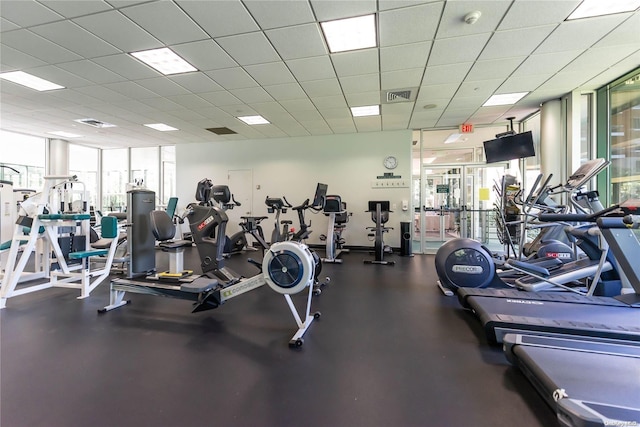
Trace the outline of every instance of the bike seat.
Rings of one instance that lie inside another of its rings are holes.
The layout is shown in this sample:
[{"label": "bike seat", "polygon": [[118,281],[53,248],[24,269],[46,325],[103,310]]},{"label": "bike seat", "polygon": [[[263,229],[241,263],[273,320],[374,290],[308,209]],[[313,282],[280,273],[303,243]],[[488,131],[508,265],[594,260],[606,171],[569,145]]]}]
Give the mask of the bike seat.
[{"label": "bike seat", "polygon": [[290,220],[283,220],[279,222],[282,224],[291,224],[294,222]]}]

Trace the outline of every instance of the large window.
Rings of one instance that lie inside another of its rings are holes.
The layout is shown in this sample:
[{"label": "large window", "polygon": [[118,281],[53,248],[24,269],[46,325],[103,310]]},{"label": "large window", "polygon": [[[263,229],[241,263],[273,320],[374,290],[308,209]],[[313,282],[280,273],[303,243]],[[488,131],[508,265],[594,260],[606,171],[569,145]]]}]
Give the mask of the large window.
[{"label": "large window", "polygon": [[124,211],[126,207],[127,201],[126,193],[129,180],[128,157],[129,149],[113,149],[111,150],[103,150],[102,175],[102,200],[101,209],[104,211]]},{"label": "large window", "polygon": [[90,206],[97,206],[98,196],[98,163],[99,165],[98,149],[73,144],[69,144],[69,174],[77,176],[79,181],[83,182],[88,193],[87,195]]},{"label": "large window", "polygon": [[611,203],[618,203],[631,198],[640,198],[640,72],[610,88],[610,161]]},{"label": "large window", "polygon": [[10,132],[0,130],[0,165],[9,166],[0,168],[0,179],[12,182],[14,188],[30,189],[40,191],[44,185],[46,142],[44,138],[36,137]]},{"label": "large window", "polygon": [[145,147],[143,148],[131,148],[131,178],[133,182],[155,192],[156,196],[158,196],[160,187],[159,182],[159,147]]},{"label": "large window", "polygon": [[161,173],[163,177],[163,183],[161,193],[161,204],[166,205],[170,197],[176,196],[176,182],[175,159],[175,146],[164,146],[160,148],[161,150]]},{"label": "large window", "polygon": [[580,136],[580,160],[581,164],[592,159],[592,148],[593,144],[592,131],[592,115],[593,95],[589,93],[581,95],[581,113]]}]

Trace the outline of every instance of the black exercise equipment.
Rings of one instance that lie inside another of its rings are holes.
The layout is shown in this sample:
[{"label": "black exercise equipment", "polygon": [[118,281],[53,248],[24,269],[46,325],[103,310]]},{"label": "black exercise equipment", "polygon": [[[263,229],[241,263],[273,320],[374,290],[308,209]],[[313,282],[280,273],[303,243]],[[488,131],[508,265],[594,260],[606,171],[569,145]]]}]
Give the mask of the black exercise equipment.
[{"label": "black exercise equipment", "polygon": [[374,260],[364,260],[365,264],[395,265],[395,261],[384,261],[384,253],[391,253],[392,251],[390,247],[384,244],[383,234],[394,228],[390,227],[385,227],[384,224],[389,220],[390,206],[389,201],[368,201],[368,210],[364,212],[370,212],[372,221],[376,224],[375,227],[368,227],[366,229],[374,232],[368,234],[369,238],[374,238]]},{"label": "black exercise equipment", "polygon": [[[281,198],[274,198],[267,196],[265,199],[265,203],[268,208],[268,213],[276,213],[274,224],[274,229],[272,232],[270,243],[274,243],[289,240],[291,236],[290,227],[292,220],[280,220],[280,213],[286,213],[288,208],[294,207],[288,202],[284,196]],[[282,230],[280,230],[280,225],[282,225]]]},{"label": "black exercise equipment", "polygon": [[342,259],[338,258],[342,253],[348,253],[350,250],[342,248],[346,241],[341,237],[351,214],[347,210],[346,202],[342,202],[340,195],[328,195],[325,202],[323,212],[329,219],[327,233],[320,236],[320,240],[326,242],[326,255],[322,260],[323,262],[334,263],[342,263]]}]

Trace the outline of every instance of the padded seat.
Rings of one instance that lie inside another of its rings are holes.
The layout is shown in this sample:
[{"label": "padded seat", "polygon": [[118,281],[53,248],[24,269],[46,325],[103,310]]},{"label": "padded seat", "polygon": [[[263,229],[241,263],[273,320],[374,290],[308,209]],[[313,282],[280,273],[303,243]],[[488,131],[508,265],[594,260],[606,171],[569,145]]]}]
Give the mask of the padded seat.
[{"label": "padded seat", "polygon": [[159,241],[159,247],[168,251],[175,251],[181,248],[193,246],[191,240],[172,240],[176,232],[176,227],[168,213],[165,211],[159,210],[155,210],[150,213],[151,226],[154,237]]}]

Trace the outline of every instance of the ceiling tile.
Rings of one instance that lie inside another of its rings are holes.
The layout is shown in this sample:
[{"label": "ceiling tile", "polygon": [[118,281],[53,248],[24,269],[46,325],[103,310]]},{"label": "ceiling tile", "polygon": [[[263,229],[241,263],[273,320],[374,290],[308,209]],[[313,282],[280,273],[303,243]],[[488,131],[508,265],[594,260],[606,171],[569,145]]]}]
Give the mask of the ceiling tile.
[{"label": "ceiling tile", "polygon": [[598,74],[608,68],[620,59],[626,57],[636,51],[640,46],[640,31],[639,29],[638,43],[634,44],[628,44],[612,47],[593,48],[586,51],[562,69],[562,72],[571,72],[585,70],[590,70],[593,75]]},{"label": "ceiling tile", "polygon": [[348,1],[340,0],[311,0],[311,5],[319,22],[320,21],[324,21],[365,15],[373,13],[376,11],[376,0],[370,0]]},{"label": "ceiling tile", "polygon": [[368,116],[366,117],[355,117],[354,122],[358,131],[358,132],[362,132],[381,131],[381,116]]},{"label": "ceiling tile", "polygon": [[272,85],[264,86],[264,88],[275,100],[280,101],[306,98],[306,95],[298,83],[287,83],[289,84]]},{"label": "ceiling tile", "polygon": [[202,108],[207,108],[213,106],[208,102],[203,99],[203,98],[193,94],[187,94],[185,95],[168,96],[168,99],[182,106],[190,109],[191,110],[186,112],[190,114]]},{"label": "ceiling tile", "polygon": [[380,92],[380,74],[368,74],[364,75],[341,77],[339,80],[342,89],[345,94],[353,93],[372,92]]},{"label": "ceiling tile", "polygon": [[[385,10],[401,8],[417,5],[415,0],[378,0],[378,7],[381,11]],[[420,3],[427,3],[440,2],[443,0],[425,0]]]},{"label": "ceiling tile", "polygon": [[241,65],[247,65],[279,61],[280,58],[264,34],[259,32],[216,38],[217,43],[234,59]]},{"label": "ceiling tile", "polygon": [[335,79],[330,79],[310,81],[300,83],[302,87],[310,98],[314,97],[332,95],[342,95],[342,93],[338,80],[334,78]]},{"label": "ceiling tile", "polygon": [[470,80],[465,80],[456,93],[455,97],[482,97],[488,99],[504,81],[503,77],[498,79],[478,80],[474,81]]},{"label": "ceiling tile", "polygon": [[311,97],[312,101],[316,107],[321,113],[323,109],[328,109],[343,108],[347,106],[344,96],[340,95],[335,95],[331,96],[323,96]]},{"label": "ceiling tile", "polygon": [[93,83],[75,74],[71,73],[56,66],[49,65],[45,66],[26,70],[28,72],[41,78],[54,82],[67,88],[74,88],[93,85],[91,84]]},{"label": "ceiling tile", "polygon": [[[257,112],[248,106],[243,104],[237,105],[228,105],[220,106],[220,108],[228,113],[233,116],[233,121],[239,121],[236,117],[240,116],[255,115],[259,114]],[[239,122],[242,123],[244,122]]]},{"label": "ceiling tile", "polygon": [[212,78],[220,85],[227,90],[259,86],[254,79],[240,67],[208,71],[206,74]]},{"label": "ceiling tile", "polygon": [[[81,87],[75,89],[79,92],[98,99],[107,103],[112,103],[116,104],[119,102],[124,101],[130,99],[126,96],[101,86],[93,86]],[[93,108],[98,108],[97,106]]]},{"label": "ceiling tile", "polygon": [[581,50],[569,51],[561,52],[530,55],[514,72],[512,76],[516,77],[540,74],[547,74],[550,76],[559,71],[575,58],[583,52]]},{"label": "ceiling tile", "polygon": [[62,19],[63,17],[37,2],[33,1],[24,1],[14,0],[12,1],[2,0],[2,17],[22,27],[27,27],[55,21]]},{"label": "ceiling tile", "polygon": [[299,110],[291,111],[293,110],[288,110],[292,116],[301,122],[306,121],[313,121],[322,120],[322,117],[314,106],[314,109],[304,110]]},{"label": "ceiling tile", "polygon": [[281,57],[286,60],[290,59],[303,58],[328,54],[318,23],[307,24],[270,30],[265,32],[267,36]]},{"label": "ceiling tile", "polygon": [[279,117],[280,118],[286,117],[293,121],[293,119],[290,115],[279,103],[271,101],[266,102],[261,102],[251,103],[250,107],[265,117],[269,117],[270,119],[274,120]]},{"label": "ceiling tile", "polygon": [[530,92],[535,90],[550,77],[548,74],[541,74],[537,75],[530,75],[514,77],[510,77],[500,86],[499,91],[501,93]]},{"label": "ceiling tile", "polygon": [[452,84],[451,83],[461,82],[466,76],[473,65],[473,62],[465,62],[467,63],[463,63],[435,66],[428,66],[426,69],[422,84],[425,85]]},{"label": "ceiling tile", "polygon": [[268,1],[260,0],[245,0],[244,4],[254,18],[263,30],[268,29],[296,25],[316,21],[308,1],[292,1],[272,0]]},{"label": "ceiling tile", "polygon": [[516,68],[527,58],[525,57],[514,57],[512,58],[508,58],[496,59],[488,61],[477,61],[472,68],[466,77],[469,80],[485,80],[499,77],[504,79],[511,75]]},{"label": "ceiling tile", "polygon": [[120,82],[104,84],[104,87],[134,99],[138,99],[153,98],[158,96],[157,94],[151,91],[136,83],[129,81],[124,82]]},{"label": "ceiling tile", "polygon": [[231,105],[238,105],[242,103],[241,101],[230,93],[226,91],[215,91],[217,92],[204,93],[200,93],[199,96],[200,96],[215,106],[219,107]]},{"label": "ceiling tile", "polygon": [[120,50],[99,38],[70,21],[62,21],[54,23],[47,24],[31,28],[31,31],[57,44],[86,58],[90,58],[120,53]]},{"label": "ceiling tile", "polygon": [[403,44],[427,41],[433,39],[436,31],[444,2],[425,4],[417,6],[380,12],[379,17],[380,47],[384,47]]},{"label": "ceiling tile", "polygon": [[447,111],[453,110],[474,108],[475,109],[480,108],[485,101],[491,96],[491,94],[484,96],[468,96],[470,97],[460,96],[456,95],[450,102],[447,106]]},{"label": "ceiling tile", "polygon": [[424,68],[419,68],[417,69],[407,69],[381,73],[381,89],[383,90],[407,88],[412,87],[416,87],[420,85],[424,72]]},{"label": "ceiling tile", "polygon": [[637,45],[640,38],[638,32],[638,28],[640,28],[640,13],[635,13],[625,21],[619,25],[604,37],[596,43],[594,47],[605,47],[625,44],[629,43]]},{"label": "ceiling tile", "polygon": [[430,58],[427,66],[432,66],[448,64],[462,63],[476,60],[489,39],[492,33],[474,34],[476,35],[444,39],[434,41]]},{"label": "ceiling tile", "polygon": [[139,101],[154,107],[156,109],[162,111],[175,111],[180,110],[181,106],[167,98],[163,97],[157,97],[155,98],[142,99]]},{"label": "ceiling tile", "polygon": [[72,18],[84,15],[87,15],[112,9],[110,5],[101,0],[84,1],[82,0],[40,0],[38,1],[66,18]]},{"label": "ceiling tile", "polygon": [[170,48],[188,62],[201,71],[205,71],[225,68],[236,67],[238,65],[214,40],[206,40],[173,46]]},{"label": "ceiling tile", "polygon": [[335,74],[331,60],[328,56],[322,56],[320,57],[306,58],[286,61],[287,65],[298,81],[320,80],[321,79],[334,78]]},{"label": "ceiling tile", "polygon": [[590,47],[622,21],[621,15],[609,15],[594,18],[568,21],[564,22],[536,49],[535,54],[548,53],[581,49],[586,49]]},{"label": "ceiling tile", "polygon": [[292,83],[296,81],[285,64],[282,62],[274,62],[270,63],[254,65],[244,67],[247,72],[262,86],[279,84]]},{"label": "ceiling tile", "polygon": [[300,122],[302,126],[306,129],[313,135],[318,135],[333,134],[333,132],[326,122],[322,119],[323,120],[303,121]]},{"label": "ceiling tile", "polygon": [[50,41],[43,38],[28,30],[22,29],[14,31],[2,33],[2,43],[26,54],[51,64],[56,64],[62,62],[72,61],[82,59],[80,56]]},{"label": "ceiling tile", "polygon": [[135,82],[140,85],[161,96],[169,96],[185,94],[189,94],[189,91],[181,86],[175,83],[166,77],[157,77],[148,79],[138,80]]},{"label": "ceiling tile", "polygon": [[431,42],[425,42],[381,48],[380,51],[380,67],[381,71],[392,71],[410,68],[414,68],[425,67],[431,46]]},{"label": "ceiling tile", "polygon": [[242,3],[238,0],[218,1],[214,2],[210,1],[180,1],[175,2],[212,37],[217,37],[254,31],[256,31],[260,29]]},{"label": "ceiling tile", "polygon": [[349,108],[345,107],[335,108],[326,108],[321,111],[321,115],[326,121],[339,119],[344,120],[349,120],[353,124],[353,118]]},{"label": "ceiling tile", "polygon": [[206,39],[210,37],[203,31],[177,6],[173,2],[161,1],[159,2],[147,3],[123,9],[122,13],[167,45],[182,43]]},{"label": "ceiling tile", "polygon": [[356,128],[352,117],[348,117],[346,118],[327,118],[325,119],[327,123],[331,129],[334,133],[351,133],[356,132]]},{"label": "ceiling tile", "polygon": [[499,30],[524,28],[550,24],[556,24],[565,20],[571,13],[583,0],[564,0],[560,2],[542,1],[529,0],[527,1],[517,1],[513,3],[499,27]]},{"label": "ceiling tile", "polygon": [[0,61],[3,67],[2,71],[19,70],[39,66],[46,65],[46,62],[40,60],[32,56],[19,51],[3,44],[0,48]]},{"label": "ceiling tile", "polygon": [[348,106],[352,107],[374,105],[380,105],[380,91],[374,92],[352,93],[345,95],[347,102]]},{"label": "ceiling tile", "polygon": [[210,78],[210,77],[203,73],[199,72],[173,75],[168,77],[171,80],[189,91],[194,93],[211,92],[218,90],[222,90],[224,89]]},{"label": "ceiling tile", "polygon": [[273,101],[272,97],[261,87],[254,87],[250,88],[247,88],[230,90],[230,92],[244,103],[257,103],[264,102]]},{"label": "ceiling tile", "polygon": [[3,17],[0,17],[0,32],[4,32],[12,30],[18,29],[21,27],[20,26],[11,22]]},{"label": "ceiling tile", "polygon": [[135,59],[127,54],[120,54],[103,57],[93,59],[93,61],[107,69],[124,77],[131,80],[135,80],[156,77],[160,74],[148,66]]},{"label": "ceiling tile", "polygon": [[103,101],[99,99],[83,93],[77,91],[73,89],[67,89],[69,90],[52,91],[51,95],[57,98],[63,99],[72,103],[78,106],[85,105],[83,106],[102,103]]},{"label": "ceiling tile", "polygon": [[125,52],[132,52],[163,47],[163,44],[118,11],[110,11],[77,18],[72,21]]},{"label": "ceiling tile", "polygon": [[367,49],[351,52],[344,52],[330,55],[335,68],[336,74],[340,77],[357,75],[362,74],[370,74],[379,70],[378,53],[377,49]]},{"label": "ceiling tile", "polygon": [[309,99],[305,98],[306,99],[284,100],[279,103],[286,109],[286,110],[292,114],[295,112],[306,111],[316,111],[316,107],[313,104]]},{"label": "ceiling tile", "polygon": [[[450,1],[445,4],[444,12],[441,19],[437,34],[437,38],[455,37],[495,31],[497,27],[511,3],[504,1]],[[474,11],[480,11],[482,15],[474,24],[470,25],[464,22],[464,18],[466,14]]]},{"label": "ceiling tile", "polygon": [[125,78],[117,74],[112,72],[90,60],[83,60],[79,61],[75,61],[58,64],[57,66],[76,75],[85,77],[86,79],[99,84],[112,83],[125,80]]},{"label": "ceiling tile", "polygon": [[480,56],[481,60],[495,59],[530,55],[540,44],[558,25],[546,25],[548,26],[522,28],[495,32],[485,47]]}]

